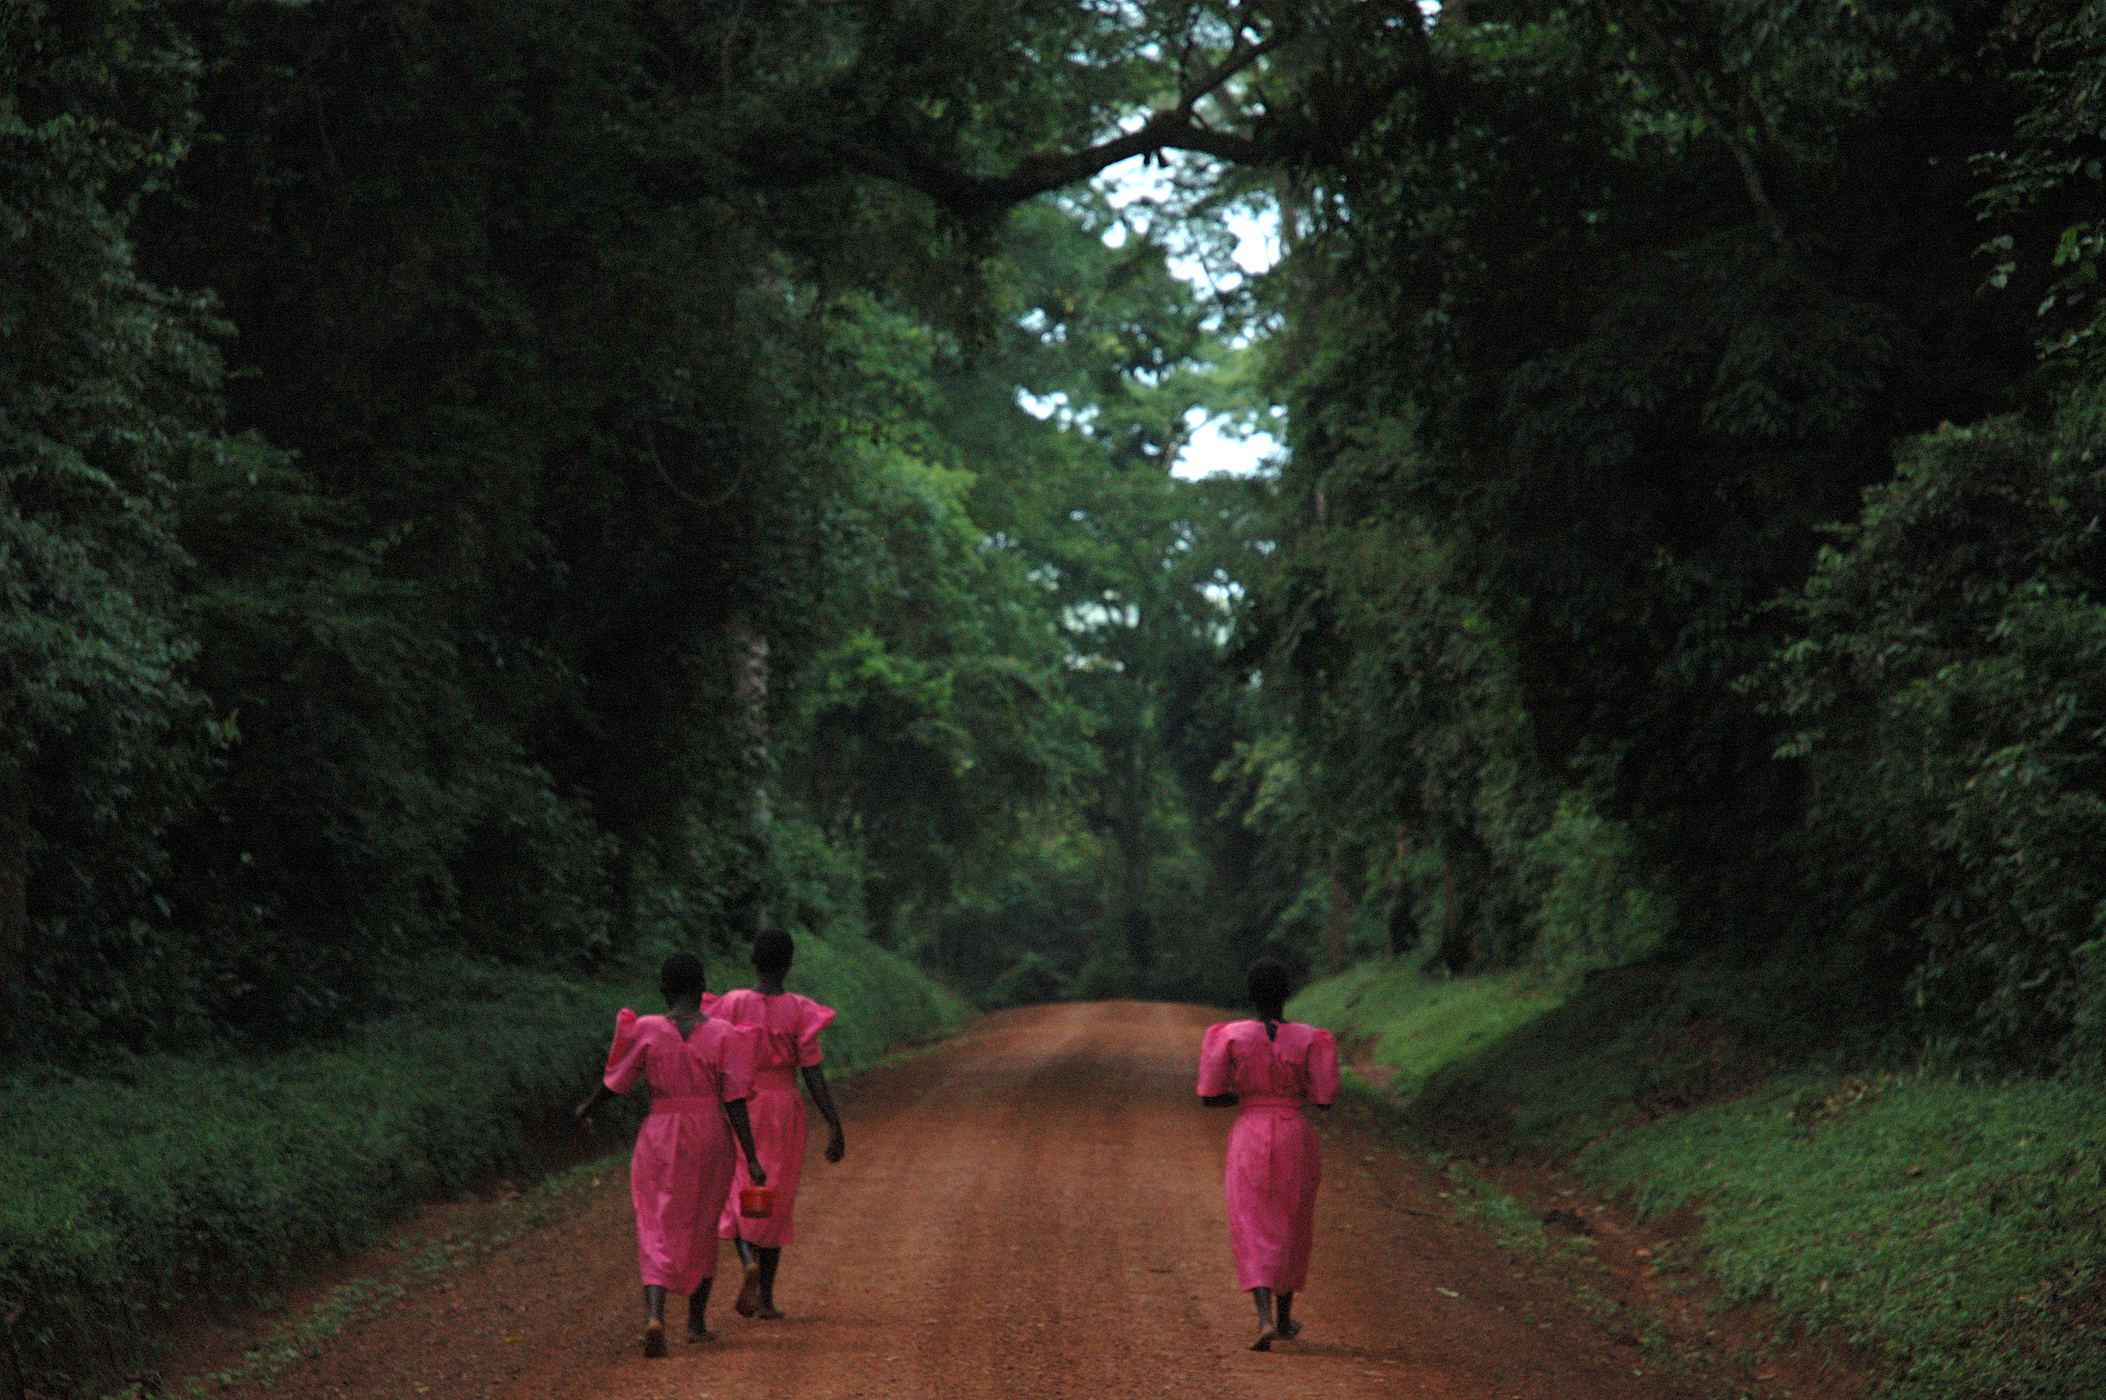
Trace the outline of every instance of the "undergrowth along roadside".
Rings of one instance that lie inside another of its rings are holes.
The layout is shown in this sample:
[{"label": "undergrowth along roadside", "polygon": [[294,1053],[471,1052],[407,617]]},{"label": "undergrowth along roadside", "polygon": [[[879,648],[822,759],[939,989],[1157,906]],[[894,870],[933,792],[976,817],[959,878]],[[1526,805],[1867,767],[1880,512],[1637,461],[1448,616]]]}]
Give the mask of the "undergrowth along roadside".
[{"label": "undergrowth along roadside", "polygon": [[[1649,1302],[1618,1283],[1596,1252],[1596,1241],[1590,1228],[1571,1229],[1567,1222],[1580,1218],[1563,1210],[1546,1217],[1476,1160],[1426,1146],[1423,1137],[1409,1126],[1397,1099],[1348,1071],[1338,1119],[1357,1135],[1411,1152],[1440,1177],[1437,1213],[1450,1221],[1467,1222],[1514,1267],[1531,1269],[1551,1290],[1563,1294],[1596,1319],[1608,1340],[1633,1349],[1625,1362],[1678,1372],[1697,1381],[1706,1392],[1748,1398],[1717,1369],[1728,1358],[1693,1337],[1676,1337],[1669,1324]],[[1435,1291],[1467,1305],[1469,1294],[1437,1286]],[[1569,1203],[1598,1215],[1605,1206],[1576,1201]],[[1560,1196],[1570,1198],[1578,1192],[1566,1189]]]},{"label": "undergrowth along roadside", "polygon": [[1895,1365],[1894,1394],[1924,1400],[2020,1395],[2032,1400],[2093,1400],[2106,1392],[2106,1278],[2101,1275],[2101,1222],[2106,1219],[2106,1109],[2096,1083],[2031,1079],[1973,1080],[1949,1075],[1879,1074],[1868,1076],[1784,1076],[1756,1094],[1612,1132],[1579,1154],[1574,1169],[1605,1190],[1631,1192],[1643,1216],[1699,1201],[1706,1265],[1732,1303],[1760,1299],[1814,1333],[1878,1349]]},{"label": "undergrowth along roadside", "polygon": [[[0,1082],[0,1311],[24,1307],[11,1331],[27,1388],[53,1398],[105,1393],[148,1364],[178,1322],[274,1293],[310,1258],[355,1250],[434,1197],[460,1194],[500,1175],[533,1176],[575,1151],[568,1111],[593,1082],[620,1006],[659,1007],[647,970],[615,983],[452,964],[432,969],[426,998],[332,1046],[266,1056],[140,1059],[92,1078],[55,1070],[23,1070]],[[860,941],[801,939],[792,985],[843,1011],[824,1041],[831,1063],[852,1068],[898,1044],[938,1035],[970,1014],[967,1005],[897,955]],[[713,987],[745,984],[745,969],[720,959],[709,968]]]},{"label": "undergrowth along roadside", "polygon": [[[1730,1014],[1749,975],[1629,969],[1600,978],[1547,1009],[1515,977],[1435,979],[1388,961],[1313,985],[1290,1005],[1290,1014],[1326,1025],[1397,1067],[1385,1117],[1423,1150],[1469,1143],[1472,1150],[1560,1160],[1603,1196],[1627,1193],[1646,1218],[1693,1204],[1701,1220],[1694,1250],[1727,1305],[1765,1301],[1781,1324],[1885,1358],[1883,1393],[1909,1400],[2094,1400],[2106,1390],[2106,1298],[2101,1231],[2106,1219],[2106,1104],[2095,1081],[1892,1069],[1852,1072],[1844,1066],[1877,1060],[1841,1036],[1793,1044],[1777,1030],[1792,1019],[1778,1004],[1807,990],[1796,986]],[[1430,1029],[1414,1048],[1398,1042]]]},{"label": "undergrowth along roadside", "polygon": [[245,1387],[268,1386],[284,1371],[315,1353],[346,1328],[374,1316],[413,1287],[469,1265],[517,1239],[568,1217],[615,1167],[610,1157],[603,1156],[547,1177],[518,1196],[494,1202],[495,1218],[478,1228],[452,1230],[425,1242],[384,1272],[355,1278],[330,1289],[319,1301],[281,1322],[237,1363],[217,1371],[181,1378],[172,1389],[158,1378],[128,1385],[105,1400],[137,1400],[150,1395],[173,1395],[195,1400]]}]

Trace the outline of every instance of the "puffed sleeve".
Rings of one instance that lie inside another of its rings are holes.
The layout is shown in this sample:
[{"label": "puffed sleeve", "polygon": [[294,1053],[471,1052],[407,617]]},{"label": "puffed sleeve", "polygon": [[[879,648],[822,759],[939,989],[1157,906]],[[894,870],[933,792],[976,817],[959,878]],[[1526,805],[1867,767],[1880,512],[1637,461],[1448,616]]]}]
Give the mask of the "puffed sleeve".
[{"label": "puffed sleeve", "polygon": [[1341,1088],[1336,1040],[1332,1032],[1315,1027],[1307,1058],[1307,1069],[1310,1100],[1322,1104],[1330,1104],[1336,1101]]},{"label": "puffed sleeve", "polygon": [[615,1033],[602,1081],[610,1091],[617,1094],[627,1093],[645,1066],[645,1043],[638,1030],[640,1017],[630,1008],[622,1008],[618,1013]]},{"label": "puffed sleeve", "polygon": [[808,1067],[819,1065],[824,1057],[820,1042],[820,1032],[837,1018],[837,1010],[801,997],[800,1018],[797,1030],[797,1064]]},{"label": "puffed sleeve", "polygon": [[1219,1023],[1209,1027],[1204,1034],[1200,1055],[1197,1095],[1205,1097],[1231,1092],[1233,1088],[1229,1030],[1230,1023]]},{"label": "puffed sleeve", "polygon": [[756,1029],[718,1020],[711,1022],[723,1027],[726,1033],[722,1045],[720,1067],[720,1100],[727,1103],[745,1100],[752,1093],[752,1081],[759,1037]]}]

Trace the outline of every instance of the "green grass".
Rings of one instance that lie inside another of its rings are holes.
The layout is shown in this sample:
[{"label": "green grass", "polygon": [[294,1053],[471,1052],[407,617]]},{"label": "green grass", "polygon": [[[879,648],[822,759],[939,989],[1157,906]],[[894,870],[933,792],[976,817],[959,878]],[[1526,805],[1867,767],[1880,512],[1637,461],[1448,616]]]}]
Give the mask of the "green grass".
[{"label": "green grass", "polygon": [[1609,970],[1589,978],[1567,997],[1469,1054],[1446,1062],[1421,1083],[1408,1111],[1421,1131],[1437,1139],[1453,1137],[1531,1156],[1562,1156],[1636,1115],[1668,1114],[1748,1090],[1792,1068],[1873,1064],[1888,1056],[1892,984],[1801,950],[1783,950],[1758,963],[1657,961]]},{"label": "green grass", "polygon": [[[0,1312],[27,1305],[14,1330],[31,1389],[56,1397],[105,1392],[147,1363],[173,1324],[203,1308],[272,1295],[314,1255],[335,1256],[376,1240],[386,1226],[438,1196],[464,1193],[503,1174],[529,1179],[576,1152],[569,1111],[597,1079],[618,1007],[661,1008],[646,971],[622,982],[586,982],[545,975],[457,965],[427,968],[405,1010],[335,1044],[278,1055],[148,1059],[91,1079],[55,1069],[24,1069],[0,1081]],[[823,1042],[835,1069],[867,1063],[895,1045],[934,1037],[970,1015],[970,1007],[896,955],[859,941],[805,939],[789,984],[842,1010]],[[713,987],[750,982],[728,961],[711,965]]]},{"label": "green grass", "polygon": [[[929,977],[907,958],[859,939],[824,941],[808,937],[799,939],[796,962],[786,985],[837,1009],[839,1017],[821,1037],[829,1062],[843,1069],[863,1066],[901,1045],[941,1035],[977,1013],[967,1000]],[[711,962],[711,987],[752,986],[752,971],[742,963],[733,968]]]},{"label": "green grass", "polygon": [[612,1166],[609,1159],[601,1158],[550,1176],[517,1197],[495,1201],[491,1218],[477,1227],[454,1229],[427,1241],[383,1272],[350,1280],[331,1289],[317,1302],[280,1322],[237,1362],[217,1371],[179,1378],[172,1388],[160,1379],[129,1385],[105,1400],[142,1400],[145,1396],[173,1394],[195,1400],[245,1387],[267,1387],[285,1371],[315,1353],[346,1328],[375,1316],[409,1289],[467,1267],[515,1239],[567,1217],[605,1180]]},{"label": "green grass", "polygon": [[1576,1169],[1605,1190],[1630,1190],[1646,1215],[1698,1201],[1707,1266],[1734,1302],[1766,1298],[1781,1316],[1820,1334],[1879,1349],[1895,1364],[1897,1394],[1925,1400],[2004,1396],[2057,1400],[2106,1395],[2106,1278],[2102,1278],[2101,1223],[2106,1217],[2106,1106],[2097,1084],[2016,1079],[1995,1084],[1886,1074],[1867,1077],[1789,1076],[1752,1095],[1613,1133],[1578,1155]]},{"label": "green grass", "polygon": [[1436,981],[1381,962],[1314,985],[1294,1002],[1294,1015],[1372,1041],[1378,1061],[1398,1067],[1399,1118],[1421,1143],[1560,1157],[1603,1194],[1629,1193],[1647,1217],[1692,1203],[1702,1218],[1694,1250],[1729,1304],[1766,1300],[1785,1324],[1868,1349],[1889,1364],[1888,1393],[1914,1400],[2069,1400],[2106,1395],[2106,1185],[2106,1096],[2095,1081],[1842,1071],[1841,1064],[1877,1062],[1876,1041],[1847,1001],[1822,1021],[1820,982],[1749,967],[1621,968],[1559,1003],[1512,976]]},{"label": "green grass", "polygon": [[1408,1099],[1435,1073],[1488,1047],[1557,1006],[1564,996],[1522,973],[1441,979],[1421,973],[1406,959],[1370,962],[1306,987],[1287,1007],[1290,1017],[1333,1030],[1349,1050],[1360,1050],[1370,1062],[1390,1069],[1389,1090]]}]

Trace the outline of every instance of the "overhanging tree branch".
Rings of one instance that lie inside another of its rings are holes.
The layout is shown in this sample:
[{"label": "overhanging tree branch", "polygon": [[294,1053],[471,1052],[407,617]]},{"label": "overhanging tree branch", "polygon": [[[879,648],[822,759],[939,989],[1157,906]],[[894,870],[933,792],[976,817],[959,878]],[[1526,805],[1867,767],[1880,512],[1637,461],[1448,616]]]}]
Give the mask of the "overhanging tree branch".
[{"label": "overhanging tree branch", "polygon": [[1133,157],[1174,149],[1195,151],[1238,163],[1265,164],[1276,158],[1271,143],[1210,128],[1180,111],[1158,112],[1133,132],[1073,152],[1029,154],[1005,175],[979,175],[916,159],[911,153],[860,148],[842,153],[844,161],[861,170],[915,188],[955,214],[972,215],[1006,208],[1046,192],[1084,181],[1113,165]]},{"label": "overhanging tree branch", "polygon": [[1137,129],[1077,151],[1027,154],[1011,171],[1001,175],[978,175],[916,160],[903,149],[844,152],[860,169],[916,188],[955,213],[968,214],[1012,206],[1037,195],[1083,181],[1124,160],[1170,149],[1190,150],[1241,163],[1264,163],[1272,156],[1265,141],[1213,128],[1195,117],[1195,106],[1298,36],[1299,30],[1283,25],[1262,40],[1251,44],[1239,36],[1226,56],[1180,92],[1177,107],[1153,112]]},{"label": "overhanging tree branch", "polygon": [[1253,66],[1257,61],[1299,37],[1299,29],[1283,26],[1261,41],[1248,45],[1239,36],[1228,55],[1205,75],[1197,85],[1182,91],[1176,113],[1189,118],[1197,102],[1218,91],[1236,76]]},{"label": "overhanging tree branch", "polygon": [[[1045,193],[1087,180],[1122,160],[1174,150],[1192,151],[1244,166],[1273,167],[1299,165],[1334,155],[1410,89],[1422,95],[1420,116],[1439,119],[1453,104],[1437,78],[1423,19],[1415,5],[1354,7],[1355,28],[1324,34],[1284,22],[1256,42],[1239,33],[1226,54],[1194,79],[1180,84],[1176,106],[1156,109],[1131,130],[1078,149],[1029,153],[1002,173],[982,173],[878,123],[830,137],[806,135],[787,149],[778,145],[757,159],[761,182],[779,187],[818,182],[848,172],[874,176],[920,191],[953,215],[980,219]],[[1201,119],[1196,107],[1268,58],[1296,42],[1326,43],[1323,60],[1309,66],[1334,78],[1318,98],[1314,87],[1300,91],[1301,110],[1262,110],[1250,118],[1247,132],[1226,130]],[[1380,47],[1399,44],[1388,66],[1369,62]]]},{"label": "overhanging tree branch", "polygon": [[1730,123],[1724,120],[1715,112],[1669,42],[1639,6],[1632,6],[1626,11],[1632,22],[1659,51],[1684,99],[1706,120],[1728,148],[1740,171],[1745,188],[1774,241],[1782,247],[1788,243],[1787,232],[1781,218],[1768,197],[1752,152]]}]

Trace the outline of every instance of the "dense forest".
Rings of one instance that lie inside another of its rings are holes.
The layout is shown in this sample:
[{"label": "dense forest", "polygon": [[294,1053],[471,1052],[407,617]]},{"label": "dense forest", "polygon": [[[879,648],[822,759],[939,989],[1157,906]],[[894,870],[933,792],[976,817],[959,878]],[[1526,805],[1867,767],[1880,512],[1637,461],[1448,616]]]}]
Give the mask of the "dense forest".
[{"label": "dense forest", "polygon": [[[15,1063],[320,1042],[382,1015],[437,965],[595,974],[676,942],[732,950],[763,925],[890,946],[986,1005],[1108,994],[1223,1000],[1258,949],[1313,970],[1392,953],[1458,972],[1533,964],[1567,977],[1644,958],[1762,969],[1840,1035],[2082,1069],[2106,1057],[2106,539],[2106,373],[2098,357],[2106,7],[2095,0],[1608,0],[1382,4],[1351,0],[739,0],[17,0],[0,9],[0,1047]],[[1284,436],[1268,472],[1187,481],[1169,469],[1203,422]],[[1283,257],[1260,277],[1236,273],[1226,215],[1276,221]],[[1096,178],[1141,160],[1143,200]]]}]

